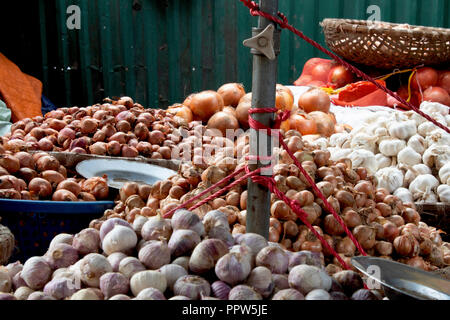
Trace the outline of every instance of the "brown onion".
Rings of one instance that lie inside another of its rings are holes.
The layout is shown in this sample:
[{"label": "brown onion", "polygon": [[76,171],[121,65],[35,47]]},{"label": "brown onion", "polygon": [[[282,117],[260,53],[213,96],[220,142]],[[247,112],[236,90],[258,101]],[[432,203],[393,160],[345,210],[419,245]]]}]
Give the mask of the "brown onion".
[{"label": "brown onion", "polygon": [[65,179],[63,175],[56,171],[52,170],[48,170],[41,173],[41,177],[48,181],[53,186],[51,187],[56,188],[58,185],[60,183]]},{"label": "brown onion", "polygon": [[32,194],[39,196],[41,198],[47,198],[51,195],[53,190],[51,185],[47,180],[40,178],[35,178],[30,181],[28,188]]},{"label": "brown onion", "polygon": [[59,169],[60,164],[59,162],[56,158],[52,156],[47,155],[39,158],[36,162],[36,169],[41,172],[49,170],[53,170],[56,171]]},{"label": "brown onion", "polygon": [[88,179],[83,183],[82,187],[82,191],[85,192],[91,193],[96,199],[100,200],[104,200],[108,198],[109,192],[109,188],[106,181],[106,178],[96,177]]},{"label": "brown onion", "polygon": [[107,151],[107,144],[103,142],[97,142],[95,143],[89,147],[89,150],[91,154],[98,155],[106,155]]},{"label": "brown onion", "polygon": [[81,191],[81,187],[77,182],[72,179],[68,179],[59,183],[57,187],[57,190],[65,190],[69,191],[76,196],[78,196],[79,195]]},{"label": "brown onion", "polygon": [[368,250],[374,247],[376,242],[376,232],[374,228],[367,226],[360,225],[360,226],[355,227],[353,231],[353,234],[356,238],[363,248],[363,249]]},{"label": "brown onion", "polygon": [[21,169],[22,168],[27,168],[34,169],[35,167],[35,162],[33,159],[32,155],[26,152],[19,152],[14,155],[19,161]]},{"label": "brown onion", "polygon": [[74,202],[78,200],[76,196],[74,194],[67,190],[61,189],[62,190],[58,190],[53,194],[52,199],[54,201],[61,201]]},{"label": "brown onion", "polygon": [[0,166],[7,170],[10,174],[13,174],[19,171],[20,169],[20,163],[19,159],[14,156],[6,154],[0,154]]},{"label": "brown onion", "polygon": [[112,156],[116,156],[120,154],[121,152],[121,146],[119,142],[115,141],[111,141],[107,144],[106,149],[107,147],[107,153]]}]

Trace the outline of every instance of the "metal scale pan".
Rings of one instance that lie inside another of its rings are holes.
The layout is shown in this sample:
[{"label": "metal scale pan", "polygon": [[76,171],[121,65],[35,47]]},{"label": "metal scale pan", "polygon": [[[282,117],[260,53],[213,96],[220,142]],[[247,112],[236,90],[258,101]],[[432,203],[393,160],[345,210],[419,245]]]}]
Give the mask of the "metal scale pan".
[{"label": "metal scale pan", "polygon": [[165,180],[177,174],[175,171],[162,167],[141,162],[113,159],[90,159],[78,163],[76,167],[77,172],[85,178],[100,177],[107,175],[107,181],[110,188],[119,189],[127,182],[135,182],[139,184],[145,184],[152,185],[159,181]]},{"label": "metal scale pan", "polygon": [[431,273],[403,264],[380,258],[359,256],[352,258],[352,264],[360,271],[367,276],[381,284],[387,297],[391,300],[406,300],[410,299],[425,300],[450,300],[450,281],[444,279]]}]

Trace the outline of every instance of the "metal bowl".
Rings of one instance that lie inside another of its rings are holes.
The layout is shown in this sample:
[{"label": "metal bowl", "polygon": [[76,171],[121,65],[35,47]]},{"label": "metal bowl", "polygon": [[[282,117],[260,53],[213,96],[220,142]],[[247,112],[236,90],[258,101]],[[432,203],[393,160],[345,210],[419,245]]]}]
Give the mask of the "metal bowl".
[{"label": "metal bowl", "polygon": [[431,273],[403,264],[385,259],[380,258],[359,256],[352,258],[352,264],[360,271],[371,279],[380,284],[383,288],[387,297],[391,300],[450,300],[450,281],[444,279]]},{"label": "metal bowl", "polygon": [[108,176],[107,177],[108,186],[115,189],[120,189],[127,182],[135,182],[139,184],[145,184],[152,185],[158,181],[165,180],[177,174],[175,171],[162,167],[141,162],[113,159],[91,159],[80,162],[76,166],[77,172],[85,178]]}]

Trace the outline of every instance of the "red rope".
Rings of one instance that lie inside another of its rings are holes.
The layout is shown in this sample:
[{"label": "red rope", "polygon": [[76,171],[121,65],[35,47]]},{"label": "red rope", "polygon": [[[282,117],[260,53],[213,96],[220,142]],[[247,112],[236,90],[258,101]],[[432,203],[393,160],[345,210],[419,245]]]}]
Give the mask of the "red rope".
[{"label": "red rope", "polygon": [[423,117],[448,133],[450,133],[450,129],[423,112],[415,106],[401,97],[396,93],[387,88],[376,81],[371,77],[352,65],[341,58],[331,51],[325,48],[315,41],[306,36],[299,30],[290,25],[286,16],[279,12],[278,15],[280,18],[275,17],[266,12],[260,10],[259,5],[253,1],[247,0],[239,0],[250,9],[251,16],[261,16],[278,24],[281,28],[289,30],[319,50],[331,57],[336,61],[343,65],[348,69],[349,69],[360,77],[374,84],[378,88],[398,100],[400,103],[405,105]]}]

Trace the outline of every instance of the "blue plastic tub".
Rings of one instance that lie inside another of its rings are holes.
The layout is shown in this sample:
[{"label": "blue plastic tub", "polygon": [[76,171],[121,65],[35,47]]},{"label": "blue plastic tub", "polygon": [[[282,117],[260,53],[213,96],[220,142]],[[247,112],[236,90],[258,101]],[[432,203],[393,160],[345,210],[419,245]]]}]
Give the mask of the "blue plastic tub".
[{"label": "blue plastic tub", "polygon": [[29,201],[0,199],[0,215],[2,218],[1,223],[9,228],[16,238],[16,249],[10,260],[12,262],[19,260],[23,263],[29,258],[33,256],[42,256],[47,250],[50,242],[57,234],[64,233],[74,234],[89,226],[90,221],[102,217],[105,210],[110,209],[114,207],[114,201],[80,202]]}]

